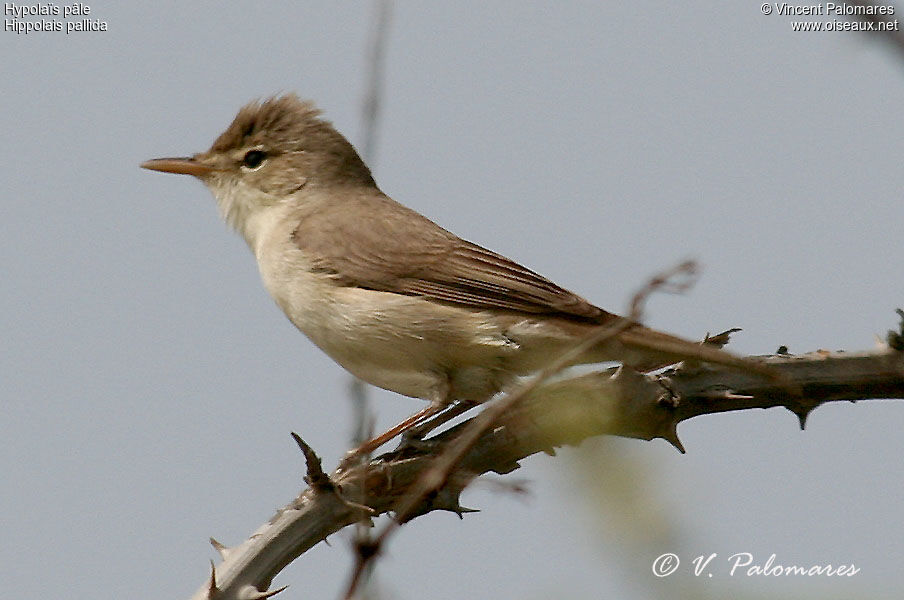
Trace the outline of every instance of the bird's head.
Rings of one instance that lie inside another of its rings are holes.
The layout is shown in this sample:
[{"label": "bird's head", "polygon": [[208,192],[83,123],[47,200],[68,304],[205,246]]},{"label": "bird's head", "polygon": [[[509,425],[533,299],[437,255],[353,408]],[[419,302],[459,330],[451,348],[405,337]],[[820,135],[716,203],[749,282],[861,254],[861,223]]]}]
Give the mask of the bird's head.
[{"label": "bird's head", "polygon": [[320,117],[320,111],[311,103],[300,100],[294,93],[249,103],[241,109],[227,129],[218,137],[209,150],[187,157],[153,159],[141,164],[145,168],[164,172],[193,175],[205,183],[215,196],[223,216],[229,224],[241,231],[245,227],[247,220],[268,207],[287,202],[304,202],[304,192],[326,187],[375,185],[370,172],[353,147],[330,123]]}]

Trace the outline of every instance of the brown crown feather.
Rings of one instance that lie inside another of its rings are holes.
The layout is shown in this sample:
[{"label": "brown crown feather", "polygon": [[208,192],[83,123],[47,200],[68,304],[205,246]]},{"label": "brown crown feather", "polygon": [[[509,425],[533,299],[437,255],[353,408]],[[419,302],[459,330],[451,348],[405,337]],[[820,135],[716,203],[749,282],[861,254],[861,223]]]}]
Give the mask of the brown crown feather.
[{"label": "brown crown feather", "polygon": [[232,123],[216,140],[210,149],[211,153],[226,152],[233,149],[260,146],[272,154],[298,153],[302,152],[321,157],[318,166],[323,176],[331,174],[342,179],[373,184],[371,173],[351,144],[333,127],[332,123],[320,117],[321,112],[311,101],[304,101],[293,93],[252,102],[241,108]]}]

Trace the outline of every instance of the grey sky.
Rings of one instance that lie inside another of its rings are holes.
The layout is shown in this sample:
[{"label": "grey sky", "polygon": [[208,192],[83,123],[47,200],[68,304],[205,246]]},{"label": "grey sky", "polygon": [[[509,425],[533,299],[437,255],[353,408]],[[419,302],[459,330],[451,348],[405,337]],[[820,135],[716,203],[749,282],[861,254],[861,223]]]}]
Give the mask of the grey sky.
[{"label": "grey sky", "polygon": [[[206,537],[236,544],[301,488],[302,461],[288,433],[297,430],[332,466],[346,447],[352,426],[345,373],[296,332],[265,293],[245,244],[219,221],[210,194],[196,181],[140,170],[142,159],[203,151],[246,101],[286,90],[314,100],[350,139],[358,144],[370,2],[271,2],[262,4],[94,2],[90,16],[108,22],[109,32],[0,34],[3,267],[0,289],[0,474],[0,584],[23,598],[184,598],[202,582],[213,554]],[[394,11],[375,175],[383,190],[458,234],[518,260],[604,307],[620,311],[645,276],[690,256],[705,266],[701,282],[686,296],[656,296],[648,306],[647,323],[691,338],[737,325],[745,329],[731,345],[740,353],[872,348],[874,336],[893,326],[902,298],[904,64],[866,33],[792,33],[789,17],[762,15],[759,3],[692,2],[615,8],[599,2],[404,3]],[[681,457],[663,441],[614,443],[624,463],[600,454],[596,470],[637,468],[640,493],[683,541],[666,547],[628,548],[612,519],[633,507],[594,503],[581,481],[594,477],[570,451],[529,460],[511,477],[530,480],[526,501],[483,485],[463,499],[484,511],[463,520],[441,513],[417,520],[397,537],[379,567],[378,582],[389,598],[655,597],[680,585],[737,595],[893,598],[904,585],[900,560],[903,405],[868,402],[818,409],[802,434],[792,414],[774,409],[697,419],[678,430],[689,452]],[[672,550],[687,563],[697,554],[747,552],[799,564],[855,563],[863,569],[856,578],[799,580],[733,577],[654,579],[648,567],[656,555]],[[305,556],[276,579],[290,598],[336,597],[352,563],[342,535]],[[382,426],[423,406],[417,401],[373,391]]]}]

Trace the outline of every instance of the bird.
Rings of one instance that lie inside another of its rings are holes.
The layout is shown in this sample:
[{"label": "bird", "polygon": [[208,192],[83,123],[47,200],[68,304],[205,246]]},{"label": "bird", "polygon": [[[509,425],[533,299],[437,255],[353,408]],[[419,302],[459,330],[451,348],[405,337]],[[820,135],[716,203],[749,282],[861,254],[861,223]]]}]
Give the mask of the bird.
[{"label": "bird", "polygon": [[210,188],[224,221],[242,236],[256,258],[265,288],[295,327],[348,372],[372,385],[429,402],[427,407],[355,450],[367,453],[452,406],[467,407],[485,402],[521,377],[536,372],[600,327],[622,323],[622,331],[598,343],[573,361],[574,365],[617,361],[626,367],[650,371],[649,366],[671,364],[690,358],[761,372],[767,367],[728,352],[645,327],[599,307],[507,257],[463,239],[383,193],[352,144],[333,127],[314,104],[290,93],[253,101],[244,106],[208,150],[189,156],[151,159],[140,165],[149,170],[194,176]]}]

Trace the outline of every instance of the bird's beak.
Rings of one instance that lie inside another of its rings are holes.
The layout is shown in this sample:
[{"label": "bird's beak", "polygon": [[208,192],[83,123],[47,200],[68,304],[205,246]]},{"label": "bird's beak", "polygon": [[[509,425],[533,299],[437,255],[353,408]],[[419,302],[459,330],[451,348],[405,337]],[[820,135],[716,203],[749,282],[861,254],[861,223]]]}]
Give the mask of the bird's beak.
[{"label": "bird's beak", "polygon": [[148,160],[140,165],[142,168],[159,171],[167,173],[184,174],[192,175],[198,177],[203,177],[217,170],[216,168],[198,161],[193,157],[177,157],[175,158],[160,158]]}]

